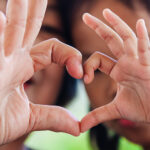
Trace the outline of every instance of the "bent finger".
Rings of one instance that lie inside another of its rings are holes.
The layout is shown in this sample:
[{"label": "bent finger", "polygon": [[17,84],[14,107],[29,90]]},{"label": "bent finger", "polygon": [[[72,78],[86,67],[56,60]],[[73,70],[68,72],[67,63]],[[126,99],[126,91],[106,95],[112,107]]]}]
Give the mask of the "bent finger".
[{"label": "bent finger", "polygon": [[66,65],[67,69],[71,76],[72,76],[78,79],[82,78],[83,74],[82,61],[82,56],[80,52],[74,48],[65,44],[61,42],[56,39],[51,39],[40,43],[32,48],[30,53],[34,63],[34,67],[35,71],[38,71],[44,68],[52,63],[55,63],[61,65]]},{"label": "bent finger", "polygon": [[28,133],[32,131],[41,130],[51,130],[57,132],[64,132],[72,135],[77,136],[80,134],[79,121],[73,117],[71,113],[65,109],[57,106],[52,106],[40,105],[30,104],[31,113],[30,114],[29,127],[28,125],[27,133]]},{"label": "bent finger", "polygon": [[94,71],[98,69],[108,75],[110,75],[111,72],[116,63],[116,61],[108,56],[104,54],[99,52],[96,52],[85,62],[84,67],[84,82],[88,84],[88,83],[92,82],[92,81],[94,78]]}]

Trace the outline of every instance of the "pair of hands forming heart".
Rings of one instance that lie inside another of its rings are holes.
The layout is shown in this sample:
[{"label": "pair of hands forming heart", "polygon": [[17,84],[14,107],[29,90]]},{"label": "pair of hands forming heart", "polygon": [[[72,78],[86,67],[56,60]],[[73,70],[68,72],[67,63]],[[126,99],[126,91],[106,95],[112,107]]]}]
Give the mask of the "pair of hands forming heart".
[{"label": "pair of hands forming heart", "polygon": [[150,96],[150,60],[147,58],[150,56],[149,47],[149,40],[144,22],[140,19],[137,23],[137,38],[129,27],[117,16],[108,9],[104,10],[104,17],[114,28],[116,32],[99,20],[87,14],[84,15],[84,22],[93,29],[94,29],[99,36],[104,39],[113,53],[117,60],[114,60],[100,53],[96,52],[88,59],[84,65],[84,79],[86,83],[91,82],[94,76],[94,70],[99,69],[112,77],[117,82],[118,86],[117,94],[114,100],[109,104],[91,112],[81,120],[80,124],[68,111],[63,108],[52,106],[35,105],[29,101],[24,90],[23,85],[35,72],[40,70],[51,64],[52,62],[63,65],[66,65],[68,72],[75,78],[83,78],[82,59],[82,55],[75,49],[62,43],[55,39],[51,39],[34,46],[33,45],[41,26],[47,4],[47,0],[8,0],[6,16],[2,13],[0,13],[0,90],[0,145],[1,145],[16,139],[23,135],[36,130],[50,130],[58,132],[60,131],[68,133],[76,136],[99,123],[113,119],[125,118],[133,121],[150,122],[150,116],[149,118],[150,108],[149,102]]}]

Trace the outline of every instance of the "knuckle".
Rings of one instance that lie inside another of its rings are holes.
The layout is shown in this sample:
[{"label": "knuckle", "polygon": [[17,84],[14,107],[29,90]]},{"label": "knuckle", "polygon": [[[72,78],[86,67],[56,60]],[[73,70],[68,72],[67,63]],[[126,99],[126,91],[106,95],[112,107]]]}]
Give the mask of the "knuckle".
[{"label": "knuckle", "polygon": [[94,65],[95,64],[93,64],[91,59],[88,59],[84,64],[83,66],[85,70],[86,71],[90,69],[93,69]]},{"label": "knuckle", "polygon": [[87,60],[83,65],[84,69],[86,70],[88,66],[89,62]]},{"label": "knuckle", "polygon": [[80,58],[81,59],[82,59],[82,55],[80,51],[76,50],[75,51],[75,56]]},{"label": "knuckle", "polygon": [[113,36],[108,33],[106,33],[108,34],[104,33],[101,35],[103,40],[107,42],[110,42],[113,38]]},{"label": "knuckle", "polygon": [[101,54],[99,53],[101,52],[95,51],[90,58],[93,59],[99,59]]},{"label": "knuckle", "polygon": [[93,28],[95,31],[99,31],[99,26],[96,22],[93,26]]},{"label": "knuckle", "polygon": [[53,51],[56,47],[57,45],[58,47],[59,41],[59,40],[55,38],[52,38],[47,41],[49,43],[50,49],[51,50]]},{"label": "knuckle", "polygon": [[122,35],[122,39],[125,41],[126,41],[131,38],[130,37],[129,35]]},{"label": "knuckle", "polygon": [[139,52],[144,54],[146,51],[144,48],[139,48]]}]

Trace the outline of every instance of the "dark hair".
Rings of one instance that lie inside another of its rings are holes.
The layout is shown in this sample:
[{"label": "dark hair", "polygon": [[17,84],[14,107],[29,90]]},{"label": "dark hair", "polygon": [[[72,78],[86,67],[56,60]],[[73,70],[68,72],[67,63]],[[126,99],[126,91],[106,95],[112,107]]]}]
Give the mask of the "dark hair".
[{"label": "dark hair", "polygon": [[[71,29],[72,31],[73,22],[73,18],[75,9],[80,7],[80,5],[81,7],[83,3],[90,2],[90,0],[81,0],[83,1],[79,0],[56,0],[57,4],[58,12],[60,16],[61,24],[61,25],[63,29],[64,41],[65,39],[66,43],[72,46],[76,46],[74,45],[74,41],[73,39]],[[91,0],[93,1],[95,0]]]},{"label": "dark hair", "polygon": [[[73,18],[74,13],[76,8],[80,9],[78,8],[84,3],[92,3],[90,2],[94,0],[57,0],[57,6],[59,14],[61,18],[61,24],[63,28],[63,33],[66,43],[71,45],[74,46],[72,34]],[[119,135],[118,134],[114,134],[114,136],[110,138],[108,133],[108,129],[102,124],[97,125],[99,126],[93,127],[90,131],[90,135],[91,141],[95,140],[94,141],[99,149],[102,150],[117,150],[118,148]],[[129,8],[134,9],[134,2],[136,1],[130,0],[116,0],[123,3],[129,7]],[[146,8],[149,13],[150,11],[150,0],[139,0],[140,3]]]},{"label": "dark hair", "polygon": [[69,103],[76,94],[77,90],[77,80],[73,78],[69,75],[67,71],[65,71],[62,85],[58,96],[55,104],[59,106],[64,106]]},{"label": "dark hair", "polygon": [[109,134],[108,129],[102,124],[99,125],[94,127],[90,130],[90,136],[91,142],[94,147],[94,145],[99,148],[101,149],[99,150],[116,150],[118,149],[118,145],[119,135],[115,133],[116,134],[110,135]]},{"label": "dark hair", "polygon": [[[134,5],[135,1],[133,0],[116,0],[123,3],[127,6],[133,9],[134,9]],[[149,13],[150,11],[150,0],[137,0],[137,2],[139,2],[146,8]]]}]

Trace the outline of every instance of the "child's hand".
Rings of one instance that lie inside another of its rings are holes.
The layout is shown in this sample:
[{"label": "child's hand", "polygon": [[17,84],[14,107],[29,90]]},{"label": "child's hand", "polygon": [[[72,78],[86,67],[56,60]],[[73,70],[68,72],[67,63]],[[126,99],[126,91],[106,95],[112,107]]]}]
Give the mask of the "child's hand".
[{"label": "child's hand", "polygon": [[138,20],[136,25],[137,37],[135,34],[129,27],[126,23],[121,20],[118,16],[108,9],[105,9],[103,13],[104,17],[113,27],[115,31],[113,30],[101,21],[94,17],[90,15],[86,14],[83,17],[84,22],[91,28],[105,41],[112,52],[116,58],[115,60],[99,52],[95,52],[85,63],[84,67],[85,71],[84,79],[85,83],[89,83],[93,80],[94,76],[94,72],[97,68],[111,77],[116,81],[117,85],[117,94],[113,101],[107,105],[101,107],[96,109],[88,114],[83,119],[81,123],[81,131],[83,132],[96,125],[100,123],[114,119],[118,119],[122,118],[134,121],[145,122],[150,123],[150,56],[149,39],[146,27],[143,19]]},{"label": "child's hand", "polygon": [[16,139],[23,135],[28,133],[34,130],[47,130],[60,131],[68,133],[74,135],[79,135],[79,124],[77,120],[72,117],[69,112],[64,109],[59,107],[49,106],[35,105],[30,102],[24,90],[23,83],[30,79],[34,72],[44,68],[54,62],[62,65],[66,65],[68,70],[71,75],[77,78],[81,78],[83,73],[81,64],[82,60],[81,53],[71,47],[64,44],[55,39],[51,39],[47,41],[41,43],[31,48],[39,32],[47,5],[47,0],[8,0],[6,17],[1,11],[0,14],[0,145]]}]

